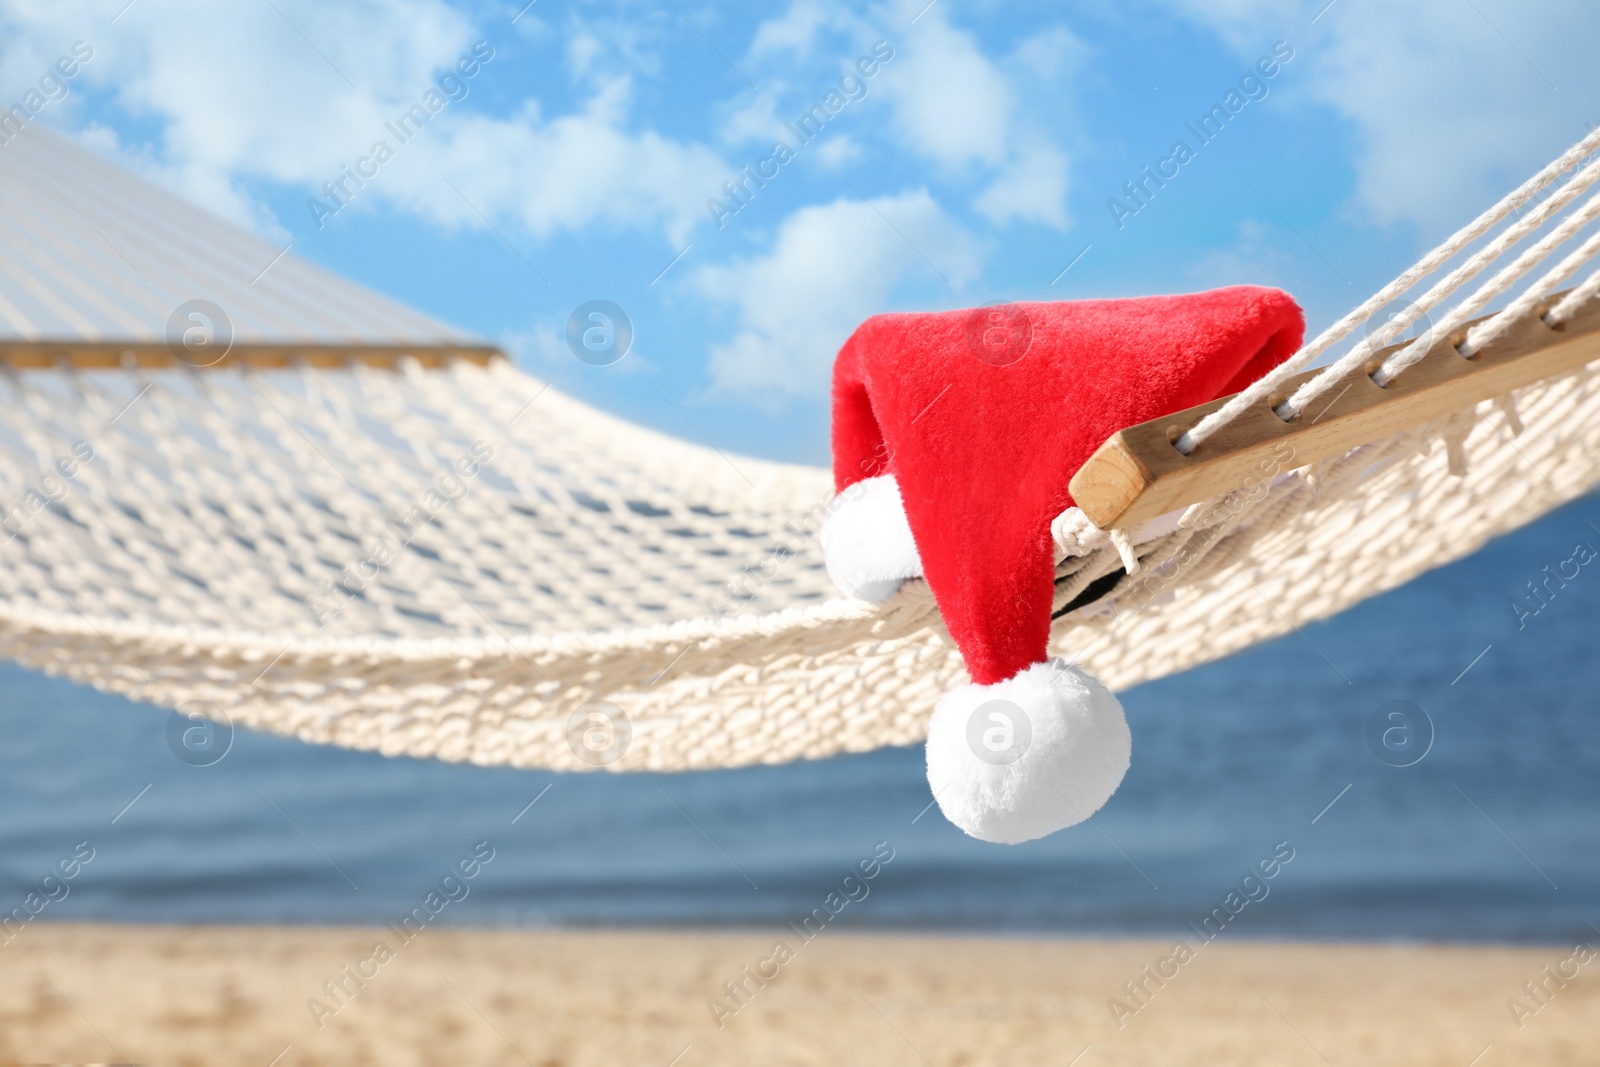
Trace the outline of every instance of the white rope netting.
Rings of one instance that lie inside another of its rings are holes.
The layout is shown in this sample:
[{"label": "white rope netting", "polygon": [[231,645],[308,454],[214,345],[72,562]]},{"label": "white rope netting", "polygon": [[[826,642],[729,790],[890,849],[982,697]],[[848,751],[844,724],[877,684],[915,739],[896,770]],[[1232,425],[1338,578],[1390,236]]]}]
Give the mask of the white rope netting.
[{"label": "white rope netting", "polygon": [[[935,701],[965,674],[924,583],[913,582],[881,609],[833,594],[815,537],[832,494],[827,472],[736,457],[670,439],[593,411],[498,361],[396,370],[13,371],[2,376],[10,413],[0,435],[0,655],[116,693],[313,741],[399,754],[528,767],[674,769],[777,762],[921,741]],[[1252,485],[1131,531],[1099,531],[1072,510],[1053,526],[1060,553],[1053,646],[1119,689],[1206,662],[1345,608],[1453,559],[1583,493],[1600,480],[1600,382],[1587,367],[1307,467],[1287,445]],[[1278,408],[1291,419],[1415,322],[1449,331],[1495,305],[1511,317],[1538,305],[1600,249],[1584,232],[1600,214],[1593,135],[1304,348],[1288,365],[1191,430],[1183,447],[1196,445],[1456,258],[1462,261]],[[626,738],[599,760],[582,739],[596,709]],[[1545,318],[1570,316],[1600,289],[1592,275]],[[1519,292],[1534,266],[1576,240],[1578,248]],[[1404,374],[1410,348],[1389,359],[1385,374]],[[1466,283],[1503,259],[1508,263],[1475,290]],[[1480,326],[1468,342],[1481,348],[1500,326]]]}]

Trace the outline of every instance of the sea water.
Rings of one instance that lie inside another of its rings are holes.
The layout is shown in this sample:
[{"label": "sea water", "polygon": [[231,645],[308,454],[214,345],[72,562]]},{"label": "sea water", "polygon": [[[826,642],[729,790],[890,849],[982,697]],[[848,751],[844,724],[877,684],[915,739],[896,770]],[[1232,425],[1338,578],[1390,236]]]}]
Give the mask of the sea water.
[{"label": "sea water", "polygon": [[[894,856],[831,923],[860,929],[1117,935],[1407,939],[1600,943],[1600,569],[1578,546],[1600,549],[1600,501],[1588,497],[1407,586],[1261,647],[1124,694],[1134,737],[1133,765],[1122,788],[1090,824],[1014,848],[967,839],[932,809],[919,749],[897,749],[785,766],[673,775],[540,773],[387,758],[240,731],[220,761],[179,760],[168,740],[171,713],[10,666],[0,667],[0,915],[47,899],[34,921],[384,923],[451,897],[432,921],[459,925],[563,928],[597,926],[781,927],[824,909],[862,856]],[[465,856],[493,854],[470,881],[443,881]],[[1259,876],[1263,859],[1288,854],[1269,880]],[[62,881],[59,864],[93,853]]]}]

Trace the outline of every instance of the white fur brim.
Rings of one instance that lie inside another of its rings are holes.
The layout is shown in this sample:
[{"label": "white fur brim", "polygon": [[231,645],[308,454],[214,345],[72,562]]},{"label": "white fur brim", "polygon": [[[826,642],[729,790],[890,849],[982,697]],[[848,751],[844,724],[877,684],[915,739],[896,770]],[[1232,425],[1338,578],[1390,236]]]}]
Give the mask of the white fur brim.
[{"label": "white fur brim", "polygon": [[907,519],[898,485],[892,475],[882,475],[853,484],[836,497],[820,533],[827,573],[841,591],[877,604],[889,600],[906,580],[923,575],[920,557]]},{"label": "white fur brim", "polygon": [[929,785],[945,817],[970,835],[989,842],[1013,844],[1035,839],[1086,820],[1104,805],[1122,781],[1131,759],[1131,734],[1120,702],[1104,685],[1076,665],[1054,658],[1026,669],[1008,680],[988,686],[964,685],[942,697],[931,720],[926,750]]}]

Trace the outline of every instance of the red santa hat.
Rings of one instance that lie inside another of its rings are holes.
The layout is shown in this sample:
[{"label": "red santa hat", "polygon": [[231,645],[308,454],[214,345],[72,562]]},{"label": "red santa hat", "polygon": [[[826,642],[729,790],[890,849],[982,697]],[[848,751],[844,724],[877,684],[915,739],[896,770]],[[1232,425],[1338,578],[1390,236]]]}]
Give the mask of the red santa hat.
[{"label": "red santa hat", "polygon": [[1011,305],[925,314],[885,314],[867,320],[841,348],[834,367],[832,442],[837,499],[821,536],[829,573],[844,591],[877,602],[887,600],[908,577],[925,576],[972,680],[941,698],[932,718],[927,750],[930,785],[945,815],[972,836],[1009,843],[1033,839],[1089,818],[1114,792],[1129,764],[1130,735],[1119,701],[1080,667],[1048,656],[1054,575],[1053,519],[1072,505],[1068,482],[1099,445],[1115,431],[1243,389],[1299,349],[1304,327],[1302,311],[1285,292],[1241,285],[1192,295]]}]

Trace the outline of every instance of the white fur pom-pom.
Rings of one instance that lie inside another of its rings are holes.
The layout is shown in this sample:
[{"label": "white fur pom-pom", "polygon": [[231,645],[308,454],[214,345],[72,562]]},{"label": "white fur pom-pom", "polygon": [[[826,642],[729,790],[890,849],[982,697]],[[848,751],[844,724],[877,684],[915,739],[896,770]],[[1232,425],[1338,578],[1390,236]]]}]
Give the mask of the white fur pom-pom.
[{"label": "white fur pom-pom", "polygon": [[932,716],[926,749],[929,784],[942,811],[949,820],[974,838],[1015,845],[1085,821],[1103,806],[1118,787],[1130,763],[1131,736],[1121,704],[1106,687],[1078,666],[1053,657],[992,686],[964,685],[944,695]]},{"label": "white fur pom-pom", "polygon": [[827,572],[840,591],[876,604],[888,600],[907,579],[922,576],[922,565],[894,476],[884,475],[857,482],[838,496],[820,534]]}]

